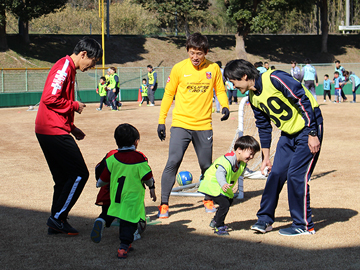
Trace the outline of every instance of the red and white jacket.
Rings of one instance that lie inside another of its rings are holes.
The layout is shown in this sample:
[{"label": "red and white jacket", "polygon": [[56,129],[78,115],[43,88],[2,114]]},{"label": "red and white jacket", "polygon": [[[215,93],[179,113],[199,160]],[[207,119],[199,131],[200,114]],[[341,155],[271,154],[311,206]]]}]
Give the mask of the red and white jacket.
[{"label": "red and white jacket", "polygon": [[67,54],[67,56],[57,61],[51,69],[46,80],[35,122],[35,132],[39,134],[50,135],[63,135],[68,134],[75,128],[74,121],[74,112],[79,109],[79,104],[74,101],[75,93],[74,94],[76,69],[73,61]]}]

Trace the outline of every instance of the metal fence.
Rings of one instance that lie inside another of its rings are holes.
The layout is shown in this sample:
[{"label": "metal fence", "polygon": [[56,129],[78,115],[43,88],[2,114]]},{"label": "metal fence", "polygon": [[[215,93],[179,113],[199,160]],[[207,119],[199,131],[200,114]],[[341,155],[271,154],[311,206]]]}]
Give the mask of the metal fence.
[{"label": "metal fence", "polygon": [[[23,68],[21,69],[5,68],[1,70],[0,93],[10,93],[33,92],[42,92],[46,78],[51,68]],[[142,82],[142,79],[147,77],[147,71],[146,67],[118,67],[117,71],[120,78],[120,87],[122,90],[131,89],[138,89]],[[78,71],[76,77],[77,83],[79,90],[95,90],[99,82],[99,78],[103,75],[104,68],[97,68],[84,72]],[[333,75],[335,67],[334,63],[326,63],[324,64],[311,64],[316,68],[320,85],[323,81],[324,75],[328,74],[331,79]],[[158,76],[158,88],[164,88],[172,67],[160,67],[155,69]],[[356,74],[360,76],[360,63],[345,63],[341,65],[347,70],[352,71]],[[291,68],[291,64],[283,64],[279,65],[275,65],[275,68],[289,72]],[[301,67],[304,65],[300,64],[297,66]]]},{"label": "metal fence", "polygon": [[[19,69],[9,68],[5,68],[1,69],[0,88],[0,93],[9,93],[32,92],[42,92],[48,74],[51,68],[23,68]],[[117,71],[120,78],[120,87],[122,90],[131,89],[138,89],[142,83],[142,79],[147,77],[147,67],[118,67]],[[77,71],[76,79],[79,90],[89,90],[93,89],[95,90],[99,82],[100,77],[103,76],[103,72],[104,68],[97,68],[84,72]],[[157,73],[158,83],[158,88],[164,88],[172,67],[160,67],[155,69]]]}]

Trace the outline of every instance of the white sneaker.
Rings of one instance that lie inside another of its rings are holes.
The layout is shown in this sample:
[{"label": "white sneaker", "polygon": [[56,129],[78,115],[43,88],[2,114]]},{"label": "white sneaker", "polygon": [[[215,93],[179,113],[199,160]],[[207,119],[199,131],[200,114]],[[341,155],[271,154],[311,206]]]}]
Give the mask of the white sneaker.
[{"label": "white sneaker", "polygon": [[326,100],[323,101],[326,102]]},{"label": "white sneaker", "polygon": [[155,106],[155,105],[151,103],[149,106]]}]

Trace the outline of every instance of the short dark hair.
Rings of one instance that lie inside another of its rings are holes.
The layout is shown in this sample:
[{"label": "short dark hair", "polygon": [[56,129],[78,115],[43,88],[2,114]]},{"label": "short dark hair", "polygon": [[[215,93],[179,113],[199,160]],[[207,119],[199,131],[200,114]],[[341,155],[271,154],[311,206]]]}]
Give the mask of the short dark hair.
[{"label": "short dark hair", "polygon": [[275,66],[271,66],[270,68],[271,70],[275,70],[276,69]]},{"label": "short dark hair", "polygon": [[323,75],[326,77],[329,77],[329,75],[327,74]]},{"label": "short dark hair", "polygon": [[144,78],[141,80],[146,82],[147,80],[148,79]]},{"label": "short dark hair", "polygon": [[337,71],[336,71],[333,73],[338,75],[341,74]]},{"label": "short dark hair", "polygon": [[209,45],[207,37],[198,32],[193,34],[192,34],[187,38],[186,43],[186,48],[188,52],[190,48],[201,50],[205,53],[207,53],[209,49]]},{"label": "short dark hair", "polygon": [[147,64],[147,68],[149,68],[153,69],[153,66],[149,64],[148,66]]},{"label": "short dark hair", "polygon": [[214,62],[221,68],[222,68],[222,63],[223,62],[219,61]]},{"label": "short dark hair", "polygon": [[311,59],[310,58],[306,58],[304,61],[305,64],[310,64],[311,63]]},{"label": "short dark hair", "polygon": [[74,49],[73,52],[76,56],[77,55],[82,51],[86,51],[89,58],[93,58],[98,60],[102,58],[103,54],[103,51],[100,44],[94,39],[86,37],[83,37],[77,44]]},{"label": "short dark hair", "polygon": [[224,71],[224,75],[227,80],[233,79],[240,80],[245,76],[243,75],[247,75],[247,79],[250,80],[256,79],[260,76],[258,70],[249,62],[243,59],[236,59],[238,60],[233,60],[227,63],[225,68]]},{"label": "short dark hair", "polygon": [[291,60],[291,64],[296,64],[298,63],[294,60]]},{"label": "short dark hair", "polygon": [[106,81],[106,77],[105,76],[101,76],[100,79],[101,80]]},{"label": "short dark hair", "polygon": [[335,63],[339,63],[340,65],[340,61],[339,60],[335,60],[334,64]]},{"label": "short dark hair", "polygon": [[344,76],[348,77],[350,74],[350,72],[348,71],[344,71],[343,74]]},{"label": "short dark hair", "polygon": [[254,154],[260,151],[260,146],[258,142],[254,137],[247,135],[239,137],[235,142],[234,147],[235,152],[239,147],[242,151],[243,150],[249,149],[254,152]]},{"label": "short dark hair", "polygon": [[140,139],[140,135],[138,130],[133,126],[131,124],[126,123],[122,124],[121,124],[115,129],[114,136],[116,143],[119,148],[134,145],[136,141]]}]

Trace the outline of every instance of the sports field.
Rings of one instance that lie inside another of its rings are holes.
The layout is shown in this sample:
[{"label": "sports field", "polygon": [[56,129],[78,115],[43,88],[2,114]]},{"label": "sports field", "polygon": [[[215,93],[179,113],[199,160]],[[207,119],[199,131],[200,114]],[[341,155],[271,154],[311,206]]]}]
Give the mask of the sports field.
[{"label": "sports field", "polygon": [[[69,223],[81,233],[74,237],[62,235],[48,236],[46,222],[49,216],[53,190],[53,180],[34,133],[35,112],[23,107],[0,109],[0,151],[1,155],[0,170],[1,174],[0,205],[0,269],[291,269],[360,269],[360,226],[359,173],[360,161],[359,126],[360,103],[323,103],[319,96],[324,119],[324,139],[319,160],[311,181],[311,203],[316,234],[293,237],[280,236],[277,231],[292,224],[288,209],[286,184],[279,200],[273,231],[263,235],[249,229],[257,221],[256,216],[265,182],[261,180],[244,180],[245,200],[236,200],[224,221],[233,229],[227,237],[215,236],[209,225],[212,215],[205,213],[201,198],[191,197],[170,197],[170,217],[157,225],[148,226],[141,239],[133,243],[134,250],[126,260],[117,260],[116,253],[119,243],[117,226],[105,229],[101,243],[95,244],[90,239],[90,233],[95,219],[102,209],[94,205],[98,190],[95,186],[94,167],[108,151],[116,148],[113,133],[118,124],[127,122],[137,127],[141,135],[139,149],[148,157],[156,182],[158,201],[152,203],[147,189],[146,194],[146,211],[152,220],[156,219],[157,207],[160,202],[160,178],[167,159],[171,120],[171,110],[167,119],[167,139],[161,143],[157,136],[157,121],[160,109],[160,101],[153,107],[140,106],[135,102],[124,103],[120,112],[113,112],[107,109],[100,112],[96,111],[98,104],[88,104],[83,113],[75,116],[75,124],[86,133],[86,138],[78,143],[90,171],[90,177],[82,194],[70,213]],[[232,104],[229,121],[220,122],[220,114],[213,114],[214,143],[213,160],[228,150],[236,131],[238,106]],[[191,144],[179,170],[189,170],[197,180],[200,172],[194,150]]]}]

